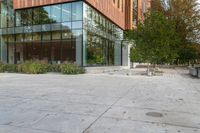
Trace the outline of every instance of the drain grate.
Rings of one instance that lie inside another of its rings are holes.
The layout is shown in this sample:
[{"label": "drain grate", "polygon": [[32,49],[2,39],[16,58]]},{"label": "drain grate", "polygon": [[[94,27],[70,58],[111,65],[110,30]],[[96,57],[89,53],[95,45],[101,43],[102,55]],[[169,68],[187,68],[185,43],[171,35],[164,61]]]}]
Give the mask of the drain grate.
[{"label": "drain grate", "polygon": [[148,116],[155,117],[163,117],[163,114],[158,112],[149,112],[145,114]]}]

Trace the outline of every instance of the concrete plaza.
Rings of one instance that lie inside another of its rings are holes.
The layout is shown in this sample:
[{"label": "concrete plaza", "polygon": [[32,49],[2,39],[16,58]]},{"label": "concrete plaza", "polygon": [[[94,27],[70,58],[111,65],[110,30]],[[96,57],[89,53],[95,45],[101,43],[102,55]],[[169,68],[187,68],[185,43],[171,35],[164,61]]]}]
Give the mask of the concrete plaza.
[{"label": "concrete plaza", "polygon": [[130,76],[122,73],[102,74],[87,74],[74,76],[55,74],[34,75],[14,74],[0,74],[0,133],[200,133],[200,80],[191,77],[187,75],[187,71],[183,70],[164,70],[166,71],[163,76],[148,77],[137,73]]}]

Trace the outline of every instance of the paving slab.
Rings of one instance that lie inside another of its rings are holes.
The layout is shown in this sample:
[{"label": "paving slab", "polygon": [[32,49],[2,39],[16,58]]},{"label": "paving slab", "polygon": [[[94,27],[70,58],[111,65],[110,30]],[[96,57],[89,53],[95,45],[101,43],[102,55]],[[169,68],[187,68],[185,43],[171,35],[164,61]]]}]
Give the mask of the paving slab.
[{"label": "paving slab", "polygon": [[[148,77],[140,74],[140,73],[145,71],[145,69],[133,70],[129,70],[111,73],[96,74],[72,75],[49,74],[39,75],[13,74],[0,74],[0,133],[200,133],[200,80],[189,76],[188,71],[180,69],[167,69],[162,71],[166,72],[161,76]],[[127,76],[127,72],[133,73]]]}]

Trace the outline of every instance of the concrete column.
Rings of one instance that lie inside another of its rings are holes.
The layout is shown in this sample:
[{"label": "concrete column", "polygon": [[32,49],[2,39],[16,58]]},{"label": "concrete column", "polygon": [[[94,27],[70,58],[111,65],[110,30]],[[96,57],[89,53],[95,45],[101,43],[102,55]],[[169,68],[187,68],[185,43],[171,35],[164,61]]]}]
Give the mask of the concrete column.
[{"label": "concrete column", "polygon": [[122,66],[124,66],[128,68],[132,67],[131,66],[130,57],[130,51],[132,44],[131,44],[128,42],[123,42],[123,45],[122,52],[123,50],[122,54],[123,52],[122,57]]}]

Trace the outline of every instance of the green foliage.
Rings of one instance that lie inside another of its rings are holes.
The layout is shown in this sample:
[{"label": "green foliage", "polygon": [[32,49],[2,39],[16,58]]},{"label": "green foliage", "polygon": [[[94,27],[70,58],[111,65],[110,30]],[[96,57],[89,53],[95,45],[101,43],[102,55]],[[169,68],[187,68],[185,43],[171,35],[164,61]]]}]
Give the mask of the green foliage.
[{"label": "green foliage", "polygon": [[64,74],[68,74],[72,75],[77,74],[81,74],[85,73],[85,70],[82,68],[73,63],[67,63],[69,62],[62,64],[61,67],[61,72]]},{"label": "green foliage", "polygon": [[49,72],[60,72],[64,74],[68,74],[72,75],[73,74],[81,74],[85,73],[85,69],[80,67],[77,65],[76,64],[67,62],[62,64],[48,64],[44,62],[40,61],[28,61],[24,63],[16,65],[17,64],[4,64],[0,62],[0,73],[7,72],[13,73],[16,72],[30,74],[41,74]]},{"label": "green foliage", "polygon": [[2,73],[6,70],[4,70],[4,65],[1,61],[0,64],[0,73]]},{"label": "green foliage", "polygon": [[170,0],[170,5],[168,10],[166,10],[167,13],[169,18],[174,20],[176,23],[176,30],[178,34],[181,39],[181,45],[187,44],[189,43],[193,43],[200,39],[200,35],[199,37],[200,31],[200,11],[198,5],[198,0]]},{"label": "green foliage", "polygon": [[[158,10],[163,12],[167,18],[168,18],[174,21],[175,22],[176,32],[180,39],[180,42],[178,46],[177,45],[178,52],[178,56],[180,57],[176,58],[181,62],[188,62],[191,60],[193,60],[200,59],[200,55],[197,53],[200,53],[200,49],[198,48],[196,48],[196,44],[200,42],[200,11],[199,7],[198,0],[169,0],[168,3],[169,4],[163,5],[165,4],[161,4],[160,0],[155,0],[153,2],[155,6],[152,6],[152,10],[158,11]],[[160,5],[158,9],[156,5],[157,2],[157,5]]]},{"label": "green foliage", "polygon": [[135,48],[132,48],[130,54],[130,58],[131,62],[142,62],[142,56],[139,50]]},{"label": "green foliage", "polygon": [[[126,35],[128,39],[135,42],[136,46],[135,45],[136,50],[132,50],[131,53],[135,56],[132,56],[137,59],[138,58],[142,60],[144,62],[153,63],[168,62],[172,62],[177,56],[177,46],[180,42],[180,40],[176,32],[175,22],[171,20],[164,16],[163,12],[153,11],[148,14],[147,15],[145,20],[143,24],[139,24],[136,30],[129,31]],[[135,55],[132,52],[136,52]]]},{"label": "green foliage", "polygon": [[18,72],[17,67],[17,65],[15,64],[5,64],[4,67],[4,72],[13,73]]},{"label": "green foliage", "polygon": [[199,58],[200,54],[199,50],[197,48],[190,46],[188,46],[184,48],[179,51],[179,55],[181,55],[179,57],[180,63],[184,64],[190,62],[190,60],[195,60]]},{"label": "green foliage", "polygon": [[48,72],[48,68],[49,68],[48,64],[38,61],[27,61],[29,62],[25,62],[25,63],[18,66],[18,71],[23,73],[32,74],[42,74]]},{"label": "green foliage", "polygon": [[0,73],[6,72],[11,73],[19,72],[17,70],[17,65],[13,64],[4,64],[0,62]]},{"label": "green foliage", "polygon": [[61,66],[58,64],[53,64],[49,65],[49,72],[61,72]]}]

